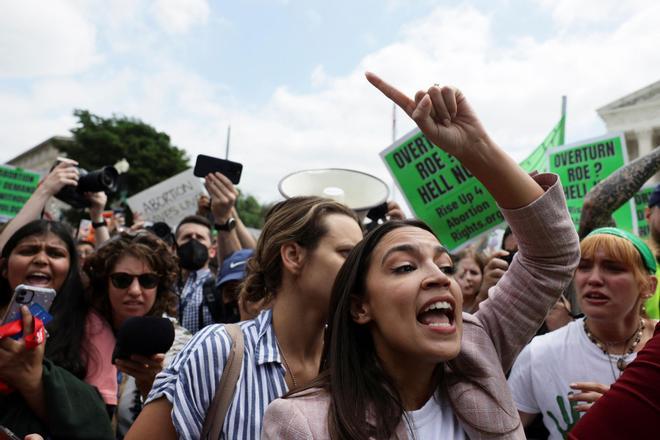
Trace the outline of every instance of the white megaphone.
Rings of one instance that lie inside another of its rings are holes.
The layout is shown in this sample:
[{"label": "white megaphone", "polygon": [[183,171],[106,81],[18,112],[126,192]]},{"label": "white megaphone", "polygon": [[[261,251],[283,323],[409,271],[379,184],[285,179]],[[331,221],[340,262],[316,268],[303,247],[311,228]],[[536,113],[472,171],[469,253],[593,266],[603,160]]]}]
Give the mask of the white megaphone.
[{"label": "white megaphone", "polygon": [[363,172],[347,169],[331,168],[327,169],[303,170],[288,175],[279,182],[278,189],[285,198],[289,198],[297,196],[316,196],[328,198],[344,204],[356,212],[362,221],[370,209],[387,202],[389,191],[387,184],[379,178]]}]

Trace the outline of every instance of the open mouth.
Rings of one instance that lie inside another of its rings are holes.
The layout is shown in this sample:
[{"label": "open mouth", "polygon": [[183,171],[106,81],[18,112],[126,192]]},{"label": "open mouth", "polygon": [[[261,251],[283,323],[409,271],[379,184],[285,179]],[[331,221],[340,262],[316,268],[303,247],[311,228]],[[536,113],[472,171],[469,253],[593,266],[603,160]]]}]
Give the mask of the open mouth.
[{"label": "open mouth", "polygon": [[34,272],[28,274],[25,279],[26,284],[33,286],[45,286],[49,284],[51,280],[51,276],[45,273],[41,272]]},{"label": "open mouth", "polygon": [[589,292],[584,295],[585,299],[593,301],[605,301],[609,299],[608,297],[600,293],[596,292]]},{"label": "open mouth", "polygon": [[134,301],[130,301],[122,303],[126,306],[131,307],[137,307],[142,306],[143,303],[142,302]]},{"label": "open mouth", "polygon": [[447,301],[436,301],[427,305],[417,316],[417,321],[424,325],[437,329],[450,328],[453,326],[455,319],[454,314],[453,305]]}]

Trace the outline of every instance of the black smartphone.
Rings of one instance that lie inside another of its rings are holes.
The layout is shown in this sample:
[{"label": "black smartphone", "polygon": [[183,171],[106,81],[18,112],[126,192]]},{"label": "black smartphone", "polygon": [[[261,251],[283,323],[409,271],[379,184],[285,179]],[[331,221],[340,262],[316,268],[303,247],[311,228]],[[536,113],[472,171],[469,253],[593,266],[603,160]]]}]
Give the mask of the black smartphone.
[{"label": "black smartphone", "polygon": [[498,257],[500,258],[505,261],[506,261],[508,265],[511,265],[512,261],[514,257],[517,252],[517,250],[512,250],[514,251],[507,251],[510,253],[507,255],[502,257]]},{"label": "black smartphone", "polygon": [[228,178],[235,185],[239,183],[242,171],[243,164],[227,160],[200,154],[197,156],[193,174],[198,177],[205,177],[210,173],[219,172]]}]

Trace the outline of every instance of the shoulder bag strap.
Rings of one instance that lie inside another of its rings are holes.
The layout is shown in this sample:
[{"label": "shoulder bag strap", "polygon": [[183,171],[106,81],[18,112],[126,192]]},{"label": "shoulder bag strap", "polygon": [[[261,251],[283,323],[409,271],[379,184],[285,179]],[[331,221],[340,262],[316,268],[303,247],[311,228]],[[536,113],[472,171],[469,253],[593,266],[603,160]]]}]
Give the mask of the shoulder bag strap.
[{"label": "shoulder bag strap", "polygon": [[212,402],[205,419],[202,431],[201,439],[210,439],[214,440],[219,439],[222,429],[228,408],[232,400],[241,370],[244,347],[244,336],[239,324],[226,324],[225,328],[232,341],[230,351],[219,383]]}]

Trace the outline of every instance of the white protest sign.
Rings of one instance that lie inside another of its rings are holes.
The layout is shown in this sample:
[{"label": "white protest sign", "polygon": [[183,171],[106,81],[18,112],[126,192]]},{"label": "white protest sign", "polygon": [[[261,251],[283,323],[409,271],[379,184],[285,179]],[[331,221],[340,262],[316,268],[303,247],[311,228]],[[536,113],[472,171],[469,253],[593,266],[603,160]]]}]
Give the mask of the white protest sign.
[{"label": "white protest sign", "polygon": [[127,199],[128,204],[134,214],[138,214],[146,221],[156,222],[161,221],[166,223],[173,228],[186,216],[195,214],[199,195],[206,192],[201,180],[193,175],[193,170],[190,168]]}]

